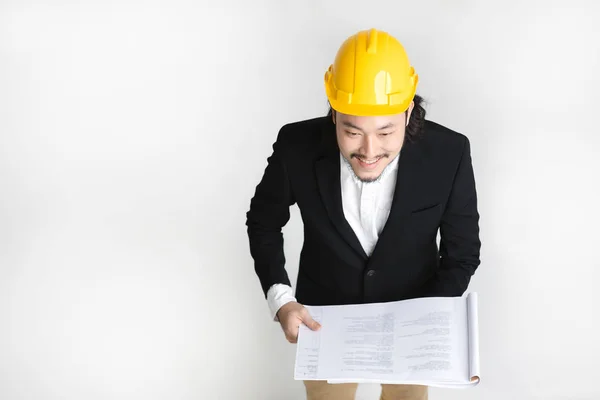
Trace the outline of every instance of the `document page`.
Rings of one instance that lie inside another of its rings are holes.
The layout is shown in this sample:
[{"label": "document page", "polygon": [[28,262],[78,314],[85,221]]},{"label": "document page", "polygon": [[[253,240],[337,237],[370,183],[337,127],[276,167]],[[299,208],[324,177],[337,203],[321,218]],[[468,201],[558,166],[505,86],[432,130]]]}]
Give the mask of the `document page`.
[{"label": "document page", "polygon": [[322,325],[321,330],[314,332],[302,326],[299,337],[295,379],[325,379],[331,382],[388,382],[393,383],[410,382],[469,383],[469,332],[467,320],[467,303],[465,297],[450,298],[428,298],[408,300],[399,302],[341,306],[310,307],[309,311],[314,318],[319,318]]}]

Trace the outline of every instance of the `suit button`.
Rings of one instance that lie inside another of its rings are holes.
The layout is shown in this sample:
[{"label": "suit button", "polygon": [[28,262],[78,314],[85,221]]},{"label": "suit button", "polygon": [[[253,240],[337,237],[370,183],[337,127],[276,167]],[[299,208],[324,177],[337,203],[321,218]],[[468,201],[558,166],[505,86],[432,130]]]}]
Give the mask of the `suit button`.
[{"label": "suit button", "polygon": [[370,270],[367,272],[367,276],[370,277],[374,276],[375,275],[375,271],[374,270]]}]

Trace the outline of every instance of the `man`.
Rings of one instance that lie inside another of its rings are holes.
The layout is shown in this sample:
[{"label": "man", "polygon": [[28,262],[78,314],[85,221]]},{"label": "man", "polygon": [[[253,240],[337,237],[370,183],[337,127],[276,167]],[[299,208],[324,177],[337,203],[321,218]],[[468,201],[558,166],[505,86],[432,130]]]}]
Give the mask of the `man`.
[{"label": "man", "polygon": [[[325,89],[331,108],[329,116],[288,124],[280,130],[263,176],[252,199],[247,217],[250,251],[255,263],[255,269],[274,319],[280,322],[288,342],[296,343],[300,323],[312,329],[320,328],[302,305],[334,305],[384,302],[431,296],[462,296],[480,262],[479,216],[469,140],[465,136],[425,119],[425,112],[416,93],[418,78],[401,44],[387,33],[373,29],[356,33],[343,43],[325,76]],[[304,243],[301,253],[295,296],[285,269],[282,228],[290,218],[289,207],[298,204],[304,227]],[[308,400],[353,400],[357,384],[330,384],[320,381],[306,381]],[[382,385],[382,400],[427,399],[427,387],[412,385]],[[436,244],[438,229],[440,233],[440,249]]]}]

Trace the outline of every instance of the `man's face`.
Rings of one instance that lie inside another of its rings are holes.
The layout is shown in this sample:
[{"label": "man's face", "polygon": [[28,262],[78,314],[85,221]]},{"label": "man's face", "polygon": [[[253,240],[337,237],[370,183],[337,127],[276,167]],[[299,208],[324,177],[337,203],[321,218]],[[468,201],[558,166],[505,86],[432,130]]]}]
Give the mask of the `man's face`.
[{"label": "man's face", "polygon": [[391,161],[399,154],[404,141],[406,125],[412,111],[413,105],[412,102],[409,111],[397,115],[367,117],[348,115],[337,112],[333,113],[338,145],[344,158],[348,160],[356,176],[363,182],[371,182],[376,180]]}]

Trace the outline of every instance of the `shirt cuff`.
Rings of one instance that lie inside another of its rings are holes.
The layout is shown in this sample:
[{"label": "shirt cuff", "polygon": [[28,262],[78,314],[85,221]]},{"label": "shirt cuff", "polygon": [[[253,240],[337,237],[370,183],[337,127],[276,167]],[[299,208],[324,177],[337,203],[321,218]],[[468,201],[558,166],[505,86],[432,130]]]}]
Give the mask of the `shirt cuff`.
[{"label": "shirt cuff", "polygon": [[279,321],[276,314],[281,307],[286,304],[290,302],[295,302],[296,298],[294,297],[292,289],[290,286],[283,284],[273,284],[269,289],[267,293],[267,301],[273,321]]}]

